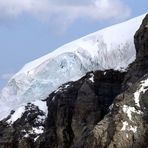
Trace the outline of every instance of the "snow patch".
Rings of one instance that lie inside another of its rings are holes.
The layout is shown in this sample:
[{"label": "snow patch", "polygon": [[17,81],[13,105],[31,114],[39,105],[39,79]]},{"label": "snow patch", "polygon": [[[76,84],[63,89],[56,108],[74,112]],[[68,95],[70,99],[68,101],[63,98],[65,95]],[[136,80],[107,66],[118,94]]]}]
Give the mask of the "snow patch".
[{"label": "snow patch", "polygon": [[136,133],[137,131],[137,127],[135,125],[134,127],[130,126],[129,130],[132,131],[134,132],[132,133]]},{"label": "snow patch", "polygon": [[139,108],[140,106],[139,100],[140,94],[141,92],[138,91],[134,93],[134,99],[135,103]]},{"label": "snow patch", "polygon": [[64,89],[68,88],[68,87],[71,85],[68,84],[64,85]]},{"label": "snow patch", "polygon": [[29,131],[25,131],[25,133],[24,137],[26,138],[30,136],[30,135],[34,135],[35,136],[34,141],[36,141],[40,134],[41,135],[44,131],[44,127],[42,126],[38,126],[40,127],[34,127],[30,130]]},{"label": "snow patch", "polygon": [[146,90],[148,90],[148,79],[147,79],[143,81],[141,81],[140,89],[137,90],[134,94],[134,99],[135,103],[139,108],[140,106],[140,102],[139,104],[140,99],[139,101],[140,95],[141,93],[145,93]]},{"label": "snow patch", "polygon": [[110,112],[113,108],[114,104],[111,104],[109,107]]},{"label": "snow patch", "polygon": [[36,121],[36,123],[44,123],[46,118],[46,116],[44,116],[38,115]]},{"label": "snow patch", "polygon": [[52,99],[53,103],[55,99],[55,95]]},{"label": "snow patch", "polygon": [[42,134],[44,131],[44,127],[40,126],[39,127],[35,127],[37,128],[33,127],[31,132],[37,134]]},{"label": "snow patch", "polygon": [[132,121],[132,113],[135,113],[140,115],[141,113],[142,115],[142,112],[138,110],[137,110],[133,107],[125,105],[123,107],[123,112],[127,114],[128,118]]},{"label": "snow patch", "polygon": [[62,87],[60,86],[59,88],[54,91],[54,93],[61,92],[62,91]]},{"label": "snow patch", "polygon": [[62,92],[67,89],[70,85],[71,84],[65,84],[59,87],[59,88],[54,91],[54,93],[61,92]]},{"label": "snow patch", "polygon": [[92,73],[91,72],[89,80],[93,83],[94,83],[94,74]]},{"label": "snow patch", "polygon": [[[137,126],[134,126],[134,127],[130,125],[129,125],[127,121],[125,121],[123,122],[123,126],[121,130],[122,131],[127,131],[125,130],[129,131],[133,131],[131,132],[135,133],[137,132]],[[127,139],[128,137],[128,135],[126,134]]]},{"label": "snow patch", "polygon": [[[11,116],[9,120],[7,120],[7,123],[11,125],[12,124],[17,120],[22,117],[22,116],[25,111],[25,106],[28,104],[24,104],[26,105],[23,105],[16,110]],[[45,101],[37,100],[35,102],[31,102],[31,104],[35,104],[34,105],[39,107],[39,109],[45,113],[45,116],[38,116],[38,122],[43,121],[44,121],[47,115],[48,111],[47,110],[47,106]]]},{"label": "snow patch", "polygon": [[41,109],[47,116],[48,110],[47,106],[46,101],[37,100],[31,103],[39,107],[40,111]]},{"label": "snow patch", "polygon": [[29,134],[27,133],[23,136],[26,138],[30,137],[29,136]]},{"label": "snow patch", "polygon": [[128,126],[128,122],[126,121],[123,122],[123,126],[121,130],[121,131],[125,131],[127,126]]},{"label": "snow patch", "polygon": [[19,107],[11,116],[11,118],[6,122],[9,124],[13,124],[17,119],[21,118],[22,115],[25,111],[25,107],[23,106]]}]

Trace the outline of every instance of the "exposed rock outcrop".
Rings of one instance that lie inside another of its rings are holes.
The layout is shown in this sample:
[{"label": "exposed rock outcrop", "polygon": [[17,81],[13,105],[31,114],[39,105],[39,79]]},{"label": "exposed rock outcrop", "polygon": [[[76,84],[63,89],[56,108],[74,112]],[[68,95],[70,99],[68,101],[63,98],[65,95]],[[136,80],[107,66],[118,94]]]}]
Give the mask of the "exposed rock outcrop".
[{"label": "exposed rock outcrop", "polygon": [[147,14],[141,25],[139,29],[136,33],[134,37],[134,39],[136,50],[136,59],[129,67],[129,69],[127,75],[126,74],[125,78],[123,85],[123,88],[126,89],[133,84],[138,81],[138,79],[145,75],[147,72],[148,74],[148,14]]},{"label": "exposed rock outcrop", "polygon": [[34,104],[28,103],[25,108],[23,113],[21,117],[14,122],[10,120],[10,119],[14,112],[6,119],[0,122],[0,148],[34,148],[35,146],[35,142],[38,137],[39,140],[39,136],[44,132],[45,123],[45,119],[46,117],[44,112],[42,111],[36,106]]},{"label": "exposed rock outcrop", "polygon": [[[105,115],[109,112],[109,108],[112,104],[113,100],[121,91],[121,86],[124,77],[124,73],[117,72],[117,71],[110,70],[105,72],[97,71],[93,73],[89,73],[84,77],[78,81],[69,83],[63,86],[57,91],[52,93],[47,100],[48,104],[48,121],[47,130],[53,130],[47,134],[48,139],[52,138],[53,133],[55,133],[55,141],[51,140],[50,139],[51,143],[56,143],[57,146],[63,148],[68,148],[72,146],[77,147],[83,147],[85,140],[96,124],[103,119]],[[45,143],[44,147],[49,144]]]},{"label": "exposed rock outcrop", "polygon": [[[114,103],[112,111],[102,120],[95,126],[90,136],[88,136],[89,143],[91,143],[92,147],[96,147],[121,148],[144,148],[148,147],[148,119],[147,115],[148,107],[147,103],[148,85],[148,14],[144,20],[138,31],[136,32],[135,37],[135,43],[137,54],[135,62],[130,65],[127,73],[125,76],[124,81],[122,85],[124,92],[119,95],[114,99]],[[84,147],[88,147],[85,144]]]},{"label": "exposed rock outcrop", "polygon": [[48,111],[48,116],[45,122],[45,114],[36,106],[30,103],[25,107],[25,110],[20,119],[19,119],[12,123],[10,121],[10,117],[14,114],[11,115],[0,123],[0,129],[5,129],[0,131],[1,135],[0,139],[0,147],[5,148],[6,144],[10,148],[45,148],[54,148],[58,147],[64,148],[75,147],[75,146],[79,147],[83,147],[85,140],[96,124],[103,119],[105,115],[109,113],[113,100],[121,91],[121,85],[124,79],[125,73],[120,72],[111,70],[101,71],[91,72],[79,80],[75,82],[70,82],[59,87],[59,89],[50,94],[47,99]]}]

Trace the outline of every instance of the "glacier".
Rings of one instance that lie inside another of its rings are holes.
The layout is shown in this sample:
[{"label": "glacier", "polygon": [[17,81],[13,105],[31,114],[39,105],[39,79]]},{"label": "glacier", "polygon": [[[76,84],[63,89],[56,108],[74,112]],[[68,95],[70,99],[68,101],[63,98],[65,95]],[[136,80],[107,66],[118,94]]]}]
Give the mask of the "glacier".
[{"label": "glacier", "polygon": [[125,71],[130,63],[132,63],[135,59],[136,52],[134,44],[134,34],[138,29],[143,19],[146,14],[140,16],[119,24],[103,29],[79,39],[67,44],[44,56],[38,59],[27,64],[17,73],[9,80],[7,84],[2,90],[0,94],[0,120],[9,115],[10,111],[18,108],[24,105],[29,102],[34,102],[39,101],[46,98],[51,92],[55,90],[61,85],[67,82],[77,80],[83,76],[90,71],[112,69]]}]

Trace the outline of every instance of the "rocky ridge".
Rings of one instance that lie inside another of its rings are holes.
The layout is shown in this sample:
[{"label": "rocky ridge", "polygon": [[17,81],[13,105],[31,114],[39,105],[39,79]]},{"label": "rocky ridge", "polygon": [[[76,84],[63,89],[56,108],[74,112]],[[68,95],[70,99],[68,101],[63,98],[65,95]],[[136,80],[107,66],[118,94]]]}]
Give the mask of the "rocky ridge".
[{"label": "rocky ridge", "polygon": [[9,122],[11,117],[15,113],[13,112],[4,120],[0,122],[0,148],[147,148],[148,146],[148,93],[148,19],[148,14],[143,21],[139,29],[136,33],[134,39],[137,53],[135,62],[130,65],[127,72],[122,72],[111,70],[89,72],[78,81],[65,83],[55,91],[51,93],[46,100],[48,108],[48,113],[47,118],[44,112],[39,109],[35,104],[28,103],[21,117],[14,122]]}]

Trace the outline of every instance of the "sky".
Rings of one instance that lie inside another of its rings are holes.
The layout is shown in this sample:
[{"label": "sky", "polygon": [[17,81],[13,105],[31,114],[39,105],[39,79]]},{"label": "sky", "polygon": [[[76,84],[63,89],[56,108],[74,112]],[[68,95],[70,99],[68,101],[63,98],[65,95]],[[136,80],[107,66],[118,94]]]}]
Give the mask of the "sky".
[{"label": "sky", "polygon": [[148,12],[148,0],[0,0],[0,65],[0,89],[4,87],[9,79],[14,74],[24,66],[24,64],[42,56],[54,50],[64,44],[91,33],[114,24],[119,23],[142,14]]}]

